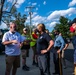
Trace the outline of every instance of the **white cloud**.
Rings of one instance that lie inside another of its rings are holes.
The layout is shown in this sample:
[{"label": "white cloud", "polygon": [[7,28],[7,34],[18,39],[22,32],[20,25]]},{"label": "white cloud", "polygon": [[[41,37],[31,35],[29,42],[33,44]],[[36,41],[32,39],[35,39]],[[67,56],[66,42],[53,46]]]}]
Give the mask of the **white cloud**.
[{"label": "white cloud", "polygon": [[68,6],[70,7],[76,5],[76,0],[72,0],[69,4]]},{"label": "white cloud", "polygon": [[27,4],[31,4],[31,2],[30,2]]},{"label": "white cloud", "polygon": [[43,4],[46,5],[46,1],[44,1]]},{"label": "white cloud", "polygon": [[[37,25],[38,23],[42,23],[46,22],[46,17],[43,17],[37,14],[39,13],[35,12],[32,14],[32,23],[33,25]],[[30,17],[28,15],[26,22],[29,23],[30,21]]]},{"label": "white cloud", "polygon": [[33,19],[37,14],[37,12],[33,12],[32,17]]},{"label": "white cloud", "polygon": [[47,19],[49,20],[56,19],[57,19],[61,16],[66,16],[70,14],[76,14],[76,8],[70,8],[66,10],[57,10],[53,12],[49,15]]},{"label": "white cloud", "polygon": [[[15,6],[18,8],[22,5],[21,4],[25,2],[25,0],[17,0],[17,3]],[[10,1],[13,5],[16,1],[16,0],[8,0],[9,3]]]},{"label": "white cloud", "polygon": [[55,27],[58,22],[52,21],[54,22],[51,22],[49,26],[51,27]]},{"label": "white cloud", "polygon": [[[74,14],[76,14],[76,8],[68,8],[70,9],[62,10],[52,11],[52,12],[48,14],[51,14],[45,17],[40,15],[36,12],[35,11],[32,15],[32,24],[36,26],[38,23],[44,23],[48,29],[49,27],[50,29],[50,30],[54,28],[57,22],[58,24],[59,22],[60,15],[61,16],[68,16],[68,17]],[[30,18],[28,16],[27,23],[31,24],[30,23]]]},{"label": "white cloud", "polygon": [[7,0],[7,2],[12,2],[14,0]]},{"label": "white cloud", "polygon": [[68,14],[68,16],[71,16],[73,14]]},{"label": "white cloud", "polygon": [[25,0],[18,0],[17,3],[16,7],[18,8],[22,5],[21,4],[25,2]]},{"label": "white cloud", "polygon": [[29,10],[30,9],[25,9],[25,12],[28,12]]},{"label": "white cloud", "polygon": [[46,19],[46,17],[43,17],[39,15],[36,15],[32,20],[39,23],[43,23]]},{"label": "white cloud", "polygon": [[4,29],[8,27],[7,26],[6,24],[2,22],[1,26],[0,24],[0,29]]},{"label": "white cloud", "polygon": [[35,9],[38,10],[38,8]]},{"label": "white cloud", "polygon": [[36,6],[38,4],[36,3],[32,3],[33,6]]}]

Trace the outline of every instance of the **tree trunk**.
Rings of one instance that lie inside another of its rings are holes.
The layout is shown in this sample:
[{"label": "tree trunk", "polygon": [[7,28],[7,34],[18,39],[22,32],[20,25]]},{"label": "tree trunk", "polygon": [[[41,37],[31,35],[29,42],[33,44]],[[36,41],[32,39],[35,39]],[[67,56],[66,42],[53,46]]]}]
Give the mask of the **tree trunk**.
[{"label": "tree trunk", "polygon": [[1,0],[0,3],[0,26],[1,24],[2,16],[3,12],[3,8],[5,1],[6,0]]}]

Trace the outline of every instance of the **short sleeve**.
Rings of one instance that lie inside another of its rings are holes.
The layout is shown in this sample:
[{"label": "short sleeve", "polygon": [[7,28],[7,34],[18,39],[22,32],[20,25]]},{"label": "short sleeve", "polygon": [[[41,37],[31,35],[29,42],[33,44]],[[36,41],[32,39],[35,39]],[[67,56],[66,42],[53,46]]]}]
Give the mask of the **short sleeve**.
[{"label": "short sleeve", "polygon": [[48,42],[53,39],[51,37],[49,34],[46,34],[45,37],[46,41]]},{"label": "short sleeve", "polygon": [[8,41],[9,40],[8,37],[7,33],[6,33],[3,35],[2,42]]},{"label": "short sleeve", "polygon": [[24,42],[22,41],[26,40],[26,37],[21,35],[21,39],[20,42]]}]

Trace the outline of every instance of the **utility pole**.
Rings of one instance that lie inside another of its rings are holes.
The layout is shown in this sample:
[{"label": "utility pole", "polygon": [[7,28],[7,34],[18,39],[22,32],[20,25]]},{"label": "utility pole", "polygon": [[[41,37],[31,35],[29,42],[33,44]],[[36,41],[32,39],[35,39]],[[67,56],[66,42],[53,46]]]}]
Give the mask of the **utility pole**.
[{"label": "utility pole", "polygon": [[31,31],[32,19],[31,15],[33,14],[32,12],[32,8],[33,10],[34,6],[28,6],[25,8],[29,9],[30,21],[30,34],[31,36]]}]

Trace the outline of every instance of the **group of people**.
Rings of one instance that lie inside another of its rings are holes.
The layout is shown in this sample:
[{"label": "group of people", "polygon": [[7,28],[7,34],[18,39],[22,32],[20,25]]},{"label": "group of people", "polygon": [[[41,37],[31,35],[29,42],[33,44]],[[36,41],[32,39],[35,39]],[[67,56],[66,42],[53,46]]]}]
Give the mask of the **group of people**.
[{"label": "group of people", "polygon": [[[50,72],[50,53],[51,49],[53,52],[53,56],[55,69],[55,73],[53,73],[54,75],[57,74],[62,75],[62,63],[61,59],[63,58],[64,69],[65,67],[66,69],[66,64],[64,56],[64,52],[68,46],[69,44],[66,39],[63,38],[63,34],[57,30],[54,32],[55,36],[55,37],[54,41],[49,34],[48,30],[46,30],[45,25],[42,23],[38,24],[36,30],[35,28],[30,36],[28,35],[26,35],[28,30],[29,29],[25,28],[23,29],[23,33],[22,35],[16,31],[17,25],[13,22],[11,23],[10,24],[10,30],[4,34],[2,41],[2,42],[5,46],[6,66],[6,70],[5,75],[10,75],[11,69],[12,71],[12,75],[16,75],[17,68],[21,67],[20,66],[20,54],[22,57],[22,69],[28,71],[29,71],[29,68],[26,63],[26,58],[29,57],[29,51],[30,47],[32,48],[33,52],[33,62],[32,64],[37,66],[37,68],[38,66],[40,70],[40,74],[43,75],[51,75]],[[75,21],[74,21],[71,23],[72,27],[71,25],[70,30],[75,32],[76,30],[76,18]],[[75,50],[74,57],[74,63],[76,67],[76,52]],[[76,48],[75,41],[75,37],[74,35],[73,42],[74,48]]]}]

